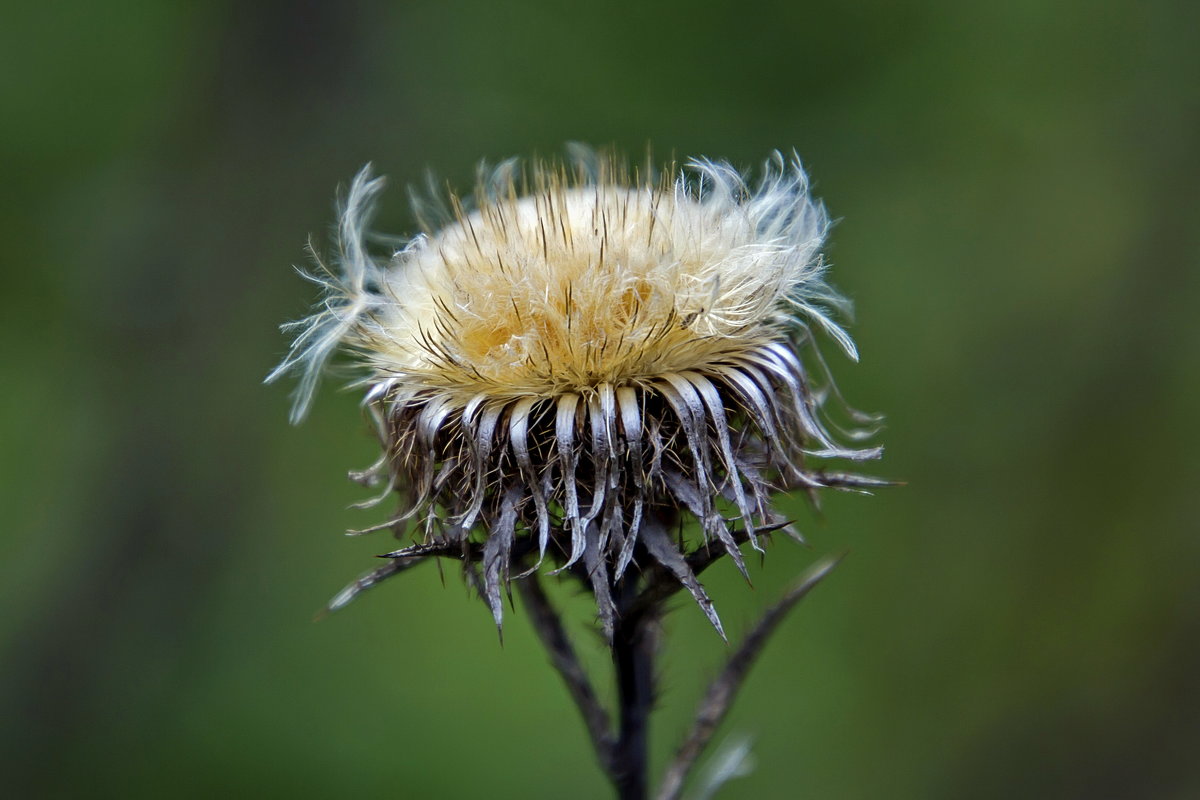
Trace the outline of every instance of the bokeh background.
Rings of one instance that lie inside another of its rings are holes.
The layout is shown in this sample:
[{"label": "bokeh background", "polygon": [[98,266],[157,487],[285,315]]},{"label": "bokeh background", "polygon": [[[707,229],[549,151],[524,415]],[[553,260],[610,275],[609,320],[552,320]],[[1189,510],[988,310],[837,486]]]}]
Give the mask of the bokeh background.
[{"label": "bokeh background", "polygon": [[[856,300],[861,363],[833,365],[851,402],[889,415],[881,473],[910,482],[872,497],[829,497],[822,519],[792,502],[812,550],[779,540],[747,588],[726,566],[707,578],[729,628],[741,631],[807,563],[848,548],[852,555],[796,612],[767,650],[718,739],[751,736],[758,767],[721,796],[765,798],[1180,798],[1200,796],[1200,468],[1200,12],[1189,0],[778,3],[272,2],[5,3],[0,36],[0,233],[4,286],[0,299],[0,772],[7,797],[607,797],[579,720],[521,615],[511,613],[502,647],[487,612],[450,569],[420,568],[318,624],[312,614],[389,544],[339,535],[378,518],[346,507],[364,495],[344,474],[375,459],[355,398],[327,384],[303,427],[286,425],[287,387],[260,384],[286,347],[276,324],[304,314],[313,291],[293,273],[309,233],[327,245],[335,192],[367,160],[391,178],[378,226],[396,234],[414,229],[403,190],[429,169],[465,189],[480,158],[559,153],[567,140],[757,164],[774,148],[798,150],[838,223],[830,251],[834,281]],[[725,649],[695,609],[683,602],[671,621],[653,755],[662,765]],[[587,602],[563,596],[590,664],[602,671],[604,653],[587,629]]]}]

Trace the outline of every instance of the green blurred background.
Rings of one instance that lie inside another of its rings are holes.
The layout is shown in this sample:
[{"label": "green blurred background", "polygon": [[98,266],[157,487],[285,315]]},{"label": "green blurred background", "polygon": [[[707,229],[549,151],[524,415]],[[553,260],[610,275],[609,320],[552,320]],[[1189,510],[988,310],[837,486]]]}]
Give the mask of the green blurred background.
[{"label": "green blurred background", "polygon": [[[368,159],[392,179],[378,227],[412,231],[404,189],[429,168],[465,188],[479,159],[560,151],[567,140],[757,164],[774,148],[798,149],[833,215],[833,280],[856,300],[862,363],[833,365],[851,403],[889,415],[881,473],[910,482],[872,498],[830,497],[822,520],[792,502],[813,550],[778,541],[748,587],[726,566],[708,579],[728,627],[739,632],[808,562],[848,547],[852,555],[796,612],[767,650],[720,736],[752,736],[758,768],[722,796],[764,798],[1200,797],[1200,503],[1197,499],[1200,391],[1200,6],[1188,0],[1096,2],[599,3],[443,2],[112,3],[5,3],[0,36],[3,279],[0,313],[0,519],[0,772],[8,797],[607,797],[608,792],[569,700],[520,614],[511,614],[502,647],[487,612],[454,573],[423,567],[316,625],[312,613],[389,544],[339,535],[379,516],[345,508],[364,495],[344,474],[373,461],[375,449],[352,396],[327,386],[303,427],[288,427],[286,388],[259,385],[286,348],[276,324],[303,314],[314,295],[292,272],[310,232],[327,244],[334,192]],[[661,765],[725,649],[695,609],[683,602],[671,621],[653,751]],[[596,638],[576,628],[590,664],[604,666]],[[562,597],[582,627],[587,601]]]}]

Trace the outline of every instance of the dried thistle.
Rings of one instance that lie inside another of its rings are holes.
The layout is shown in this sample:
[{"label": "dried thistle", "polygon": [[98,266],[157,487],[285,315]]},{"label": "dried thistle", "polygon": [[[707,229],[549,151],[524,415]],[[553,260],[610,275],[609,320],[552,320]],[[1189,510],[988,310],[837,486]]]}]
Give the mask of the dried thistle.
[{"label": "dried thistle", "polygon": [[[297,324],[293,349],[269,378],[300,372],[292,420],[305,415],[320,374],[336,351],[348,353],[383,445],[384,458],[358,478],[404,498],[398,514],[370,530],[413,528],[417,544],[390,554],[394,561],[350,586],[332,605],[341,605],[362,589],[431,554],[461,558],[501,624],[503,586],[544,569],[579,576],[594,594],[601,626],[617,654],[623,631],[655,618],[665,596],[684,586],[723,636],[722,625],[696,573],[722,553],[746,575],[741,543],[762,550],[762,535],[788,526],[769,504],[778,489],[863,489],[881,481],[823,468],[825,460],[877,458],[880,449],[842,445],[831,433],[825,401],[837,395],[815,345],[820,331],[856,359],[854,344],[832,317],[847,305],[825,282],[821,248],[829,223],[798,162],[775,155],[754,186],[729,165],[700,159],[653,177],[588,152],[561,163],[505,164],[480,176],[473,198],[419,206],[424,232],[386,259],[370,253],[366,234],[382,181],[365,169],[355,178],[342,209],[337,266],[310,277],[326,291],[316,314]],[[696,534],[675,533],[687,516],[698,521]],[[536,613],[540,588],[525,598]],[[539,627],[554,654],[553,630]],[[856,442],[870,432],[856,429],[846,437]],[[599,752],[602,736],[589,721]],[[853,424],[871,421],[850,411]]]}]

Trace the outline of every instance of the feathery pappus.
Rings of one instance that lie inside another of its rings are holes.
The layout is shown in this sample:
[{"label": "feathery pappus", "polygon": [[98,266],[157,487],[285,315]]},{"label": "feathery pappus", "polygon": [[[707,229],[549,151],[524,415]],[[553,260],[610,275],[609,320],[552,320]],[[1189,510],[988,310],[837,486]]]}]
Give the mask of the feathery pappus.
[{"label": "feathery pappus", "polygon": [[[370,251],[367,230],[383,181],[366,168],[354,179],[341,210],[337,263],[311,278],[325,290],[316,314],[289,326],[296,334],[290,353],[268,378],[299,372],[292,420],[305,416],[320,374],[337,352],[349,357],[382,442],[384,458],[360,477],[404,497],[399,513],[374,529],[414,527],[418,549],[437,541],[477,550],[480,588],[500,624],[502,586],[539,565],[585,573],[605,629],[611,636],[617,584],[633,569],[663,568],[687,589],[719,630],[720,622],[687,557],[701,548],[720,548],[746,573],[741,543],[760,549],[763,535],[787,526],[769,503],[777,490],[864,489],[882,481],[822,467],[825,460],[877,458],[880,448],[851,445],[871,434],[872,419],[848,410],[849,431],[830,423],[825,405],[838,396],[816,346],[820,334],[857,360],[853,341],[833,318],[847,303],[825,282],[821,250],[829,223],[798,160],[775,154],[754,183],[728,164],[699,159],[652,174],[587,151],[562,162],[507,163],[481,173],[472,198],[448,197],[441,214],[419,206],[424,231],[389,256]],[[684,536],[683,518],[698,520],[698,532]]]}]

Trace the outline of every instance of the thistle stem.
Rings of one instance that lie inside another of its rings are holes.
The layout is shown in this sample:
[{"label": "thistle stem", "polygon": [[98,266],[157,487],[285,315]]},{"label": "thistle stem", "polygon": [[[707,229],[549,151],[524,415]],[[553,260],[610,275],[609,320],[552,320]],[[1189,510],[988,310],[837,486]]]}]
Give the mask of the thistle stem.
[{"label": "thistle stem", "polygon": [[656,614],[645,613],[626,616],[623,612],[638,596],[636,581],[629,575],[618,584],[618,615],[612,645],[612,650],[618,694],[618,731],[613,753],[613,777],[619,800],[646,800],[648,789],[648,736],[649,718],[654,702],[654,659],[658,627]]}]

